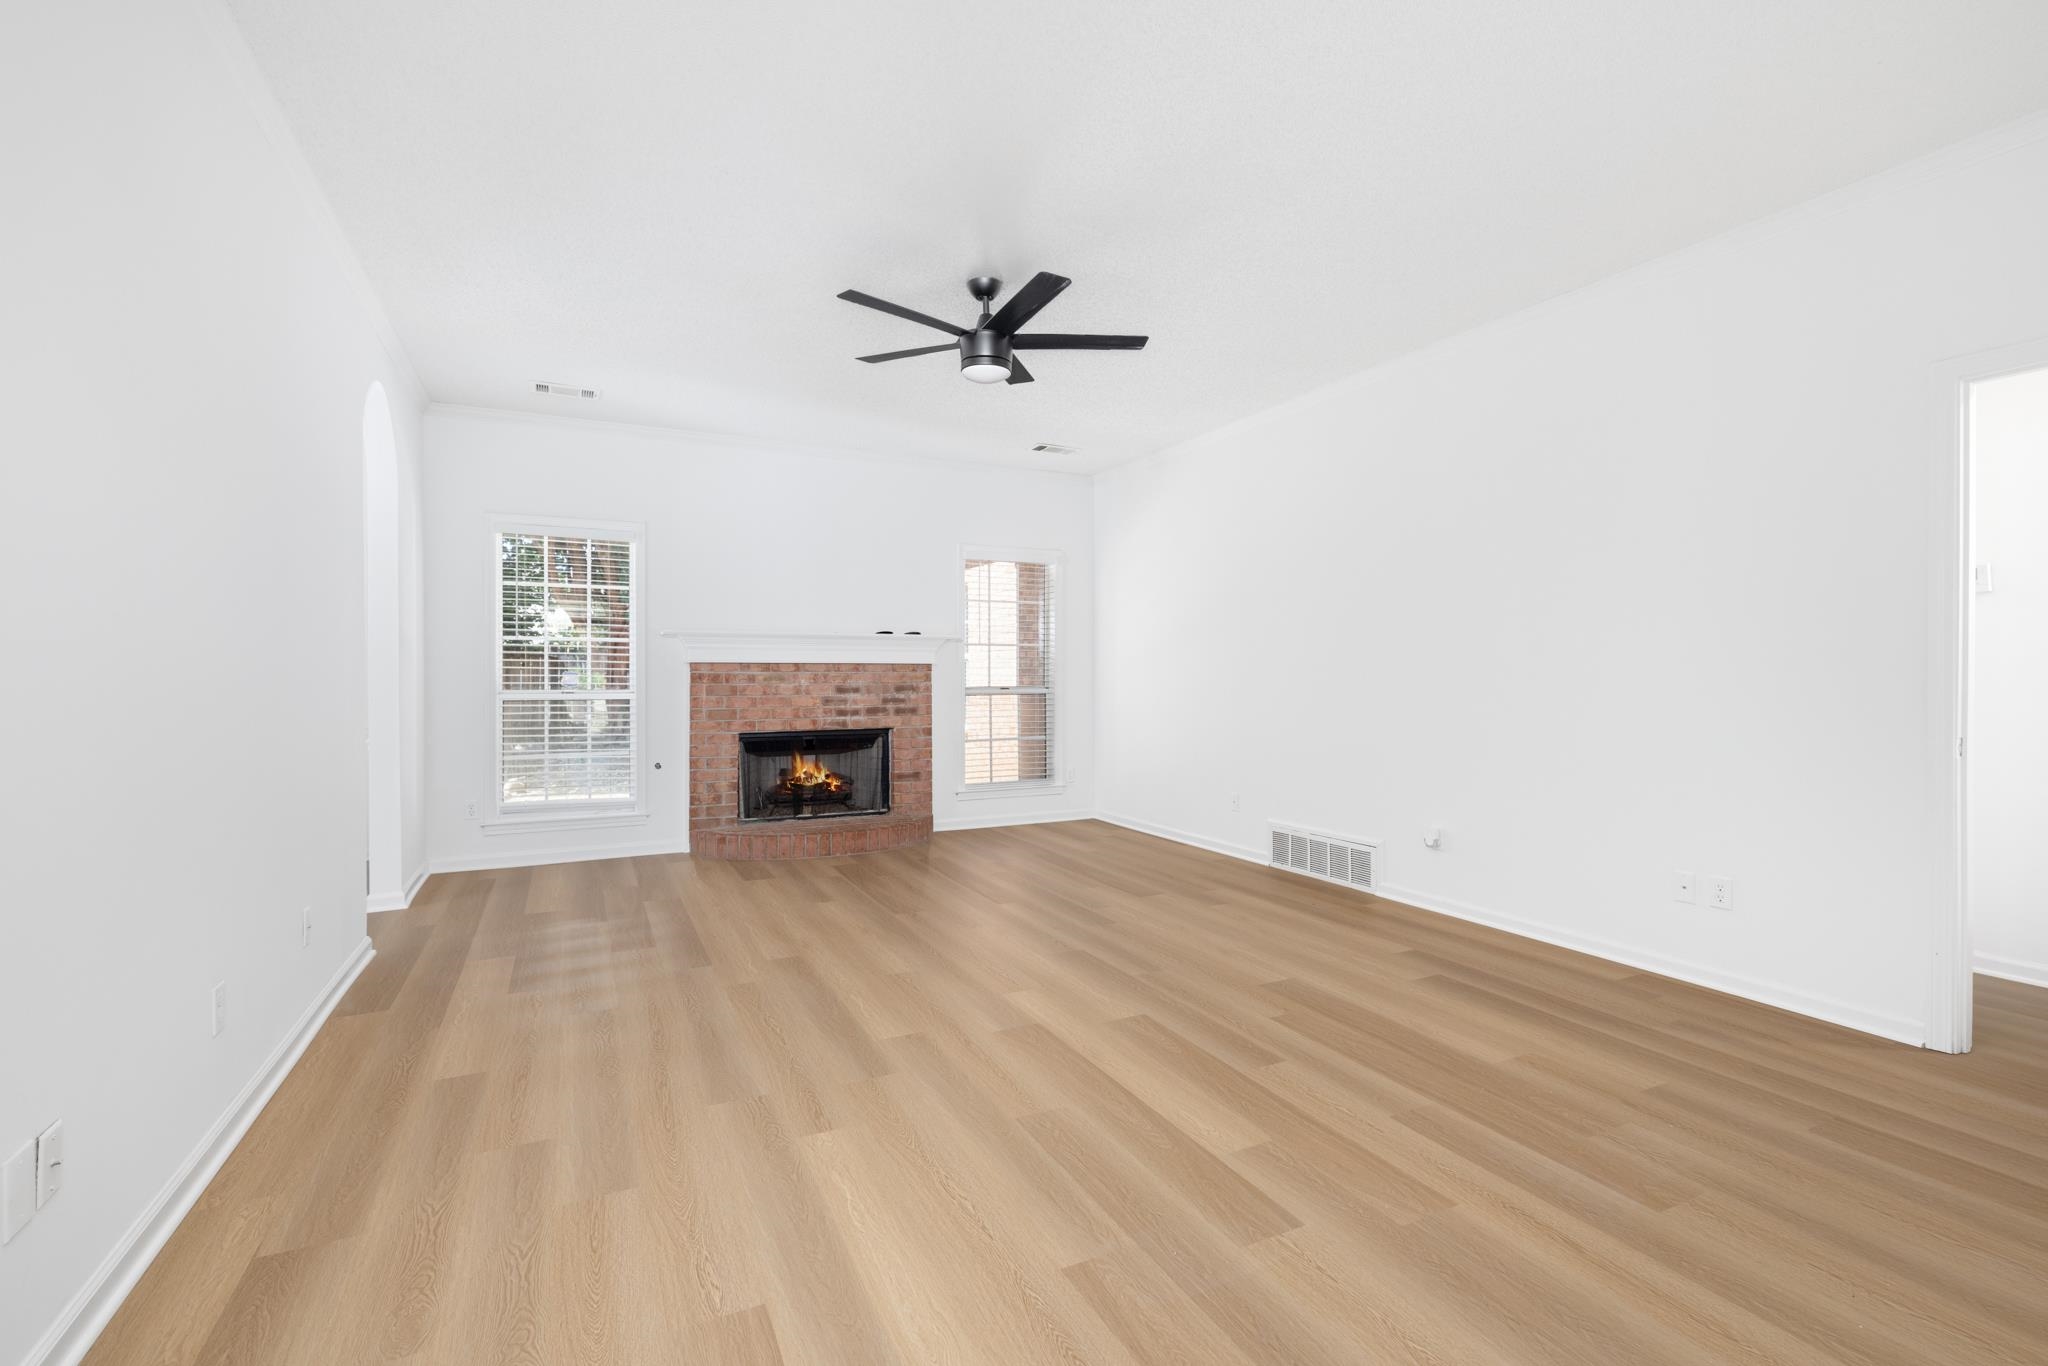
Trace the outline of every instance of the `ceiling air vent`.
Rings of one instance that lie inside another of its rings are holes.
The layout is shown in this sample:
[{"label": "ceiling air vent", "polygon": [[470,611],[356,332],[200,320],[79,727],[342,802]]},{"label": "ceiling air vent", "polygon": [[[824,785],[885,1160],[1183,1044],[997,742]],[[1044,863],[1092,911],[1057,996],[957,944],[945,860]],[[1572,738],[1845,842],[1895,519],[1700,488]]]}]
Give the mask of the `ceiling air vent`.
[{"label": "ceiling air vent", "polygon": [[594,389],[565,384],[544,381],[534,383],[534,391],[541,394],[588,399],[598,398],[599,391]]},{"label": "ceiling air vent", "polygon": [[1060,455],[1068,455],[1076,453],[1077,448],[1055,443],[1040,443],[1031,448],[1033,452]]},{"label": "ceiling air vent", "polygon": [[1378,846],[1376,842],[1331,835],[1276,823],[1271,826],[1271,866],[1301,873],[1324,880],[1367,890],[1376,888]]}]

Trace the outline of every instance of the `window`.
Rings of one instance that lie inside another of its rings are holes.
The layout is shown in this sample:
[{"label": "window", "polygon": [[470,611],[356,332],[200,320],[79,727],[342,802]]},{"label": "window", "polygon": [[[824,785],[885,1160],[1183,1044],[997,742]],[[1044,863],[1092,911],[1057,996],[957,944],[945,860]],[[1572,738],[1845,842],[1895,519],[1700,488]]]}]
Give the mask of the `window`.
[{"label": "window", "polygon": [[1055,776],[1054,737],[1054,651],[1055,565],[1047,561],[969,558],[965,561],[966,667],[965,777],[969,787],[1053,781]]},{"label": "window", "polygon": [[636,541],[622,532],[507,525],[495,532],[498,612],[497,709],[499,805],[502,813],[560,814],[564,811],[631,808],[637,796],[638,754],[635,587]]}]

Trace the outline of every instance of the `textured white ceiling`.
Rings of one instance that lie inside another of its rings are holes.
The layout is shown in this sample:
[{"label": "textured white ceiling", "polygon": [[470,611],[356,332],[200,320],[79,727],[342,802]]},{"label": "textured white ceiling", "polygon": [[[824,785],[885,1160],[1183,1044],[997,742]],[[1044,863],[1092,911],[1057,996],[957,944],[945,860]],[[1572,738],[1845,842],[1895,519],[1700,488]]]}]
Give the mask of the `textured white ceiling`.
[{"label": "textured white ceiling", "polygon": [[[964,3],[954,0],[684,4],[671,0],[229,0],[329,196],[435,399],[910,453],[1093,470],[1193,435],[1467,326],[1552,296],[2048,104],[2048,6],[2037,0],[1378,0],[1374,3]],[[988,271],[1015,285],[1042,268],[1076,281],[1038,320],[1040,330],[1149,332],[1141,354],[1033,353],[1034,385],[975,387],[945,354],[870,367],[853,356],[942,341],[941,334],[833,298],[849,286],[965,323],[973,314],[964,279]],[[602,388],[597,403],[534,396],[538,378]],[[1060,461],[1028,454],[1038,440],[1079,447]]]}]

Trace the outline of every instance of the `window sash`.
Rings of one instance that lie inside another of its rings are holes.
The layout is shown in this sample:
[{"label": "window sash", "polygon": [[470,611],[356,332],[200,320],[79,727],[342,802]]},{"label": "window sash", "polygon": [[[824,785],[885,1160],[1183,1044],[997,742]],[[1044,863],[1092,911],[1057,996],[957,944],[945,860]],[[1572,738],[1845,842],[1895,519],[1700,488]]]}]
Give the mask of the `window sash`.
[{"label": "window sash", "polygon": [[966,675],[964,682],[963,769],[966,786],[981,791],[1048,786],[1058,781],[1056,639],[1058,576],[1056,561],[1023,555],[970,554],[963,558],[963,595]]},{"label": "window sash", "polygon": [[496,809],[502,815],[633,809],[639,800],[643,721],[638,683],[638,538],[620,528],[504,522],[493,527],[494,576]]}]

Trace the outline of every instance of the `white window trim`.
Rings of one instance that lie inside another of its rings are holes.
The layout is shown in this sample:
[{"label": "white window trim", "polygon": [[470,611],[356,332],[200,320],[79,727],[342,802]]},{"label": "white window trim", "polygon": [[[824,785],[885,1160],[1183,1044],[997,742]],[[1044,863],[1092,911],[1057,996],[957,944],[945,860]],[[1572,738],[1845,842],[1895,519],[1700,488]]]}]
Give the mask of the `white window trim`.
[{"label": "white window trim", "polygon": [[974,800],[1037,797],[1063,793],[1067,788],[1066,735],[1068,727],[1058,722],[1058,710],[1064,689],[1063,638],[1061,630],[1066,594],[1065,553],[1055,549],[961,544],[953,569],[959,585],[955,620],[961,624],[963,641],[961,648],[962,671],[959,695],[964,709],[966,696],[965,667],[965,625],[968,614],[968,598],[963,569],[968,560],[1006,560],[1046,564],[1053,569],[1054,613],[1054,647],[1051,691],[1055,716],[1050,754],[1051,777],[994,784],[967,784],[964,780],[965,733],[954,737],[963,776],[955,794],[959,799]]},{"label": "white window trim", "polygon": [[[489,610],[490,788],[489,817],[479,824],[483,835],[531,834],[645,824],[650,814],[646,799],[650,771],[643,642],[645,614],[643,600],[647,561],[644,523],[521,516],[487,513],[489,554],[485,567]],[[503,800],[503,708],[499,705],[503,578],[499,563],[498,540],[505,533],[537,535],[578,535],[598,539],[625,539],[632,543],[630,646],[634,736],[634,797],[626,801],[593,802],[582,808],[507,809]]]},{"label": "white window trim", "polygon": [[584,813],[562,813],[526,816],[510,816],[480,823],[481,832],[488,836],[547,833],[571,830],[645,825],[649,819],[649,813],[643,810],[629,810],[614,804],[598,807]]},{"label": "white window trim", "polygon": [[[961,787],[955,794],[959,799],[968,800],[997,799],[1064,793],[1068,784],[1057,777],[1051,779],[982,784]],[[1054,771],[1056,775],[1061,771],[1056,766]],[[1056,749],[1058,742],[1056,734],[1054,743]]]}]

